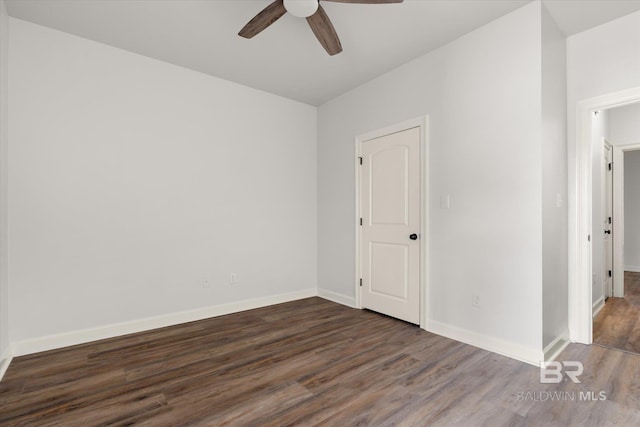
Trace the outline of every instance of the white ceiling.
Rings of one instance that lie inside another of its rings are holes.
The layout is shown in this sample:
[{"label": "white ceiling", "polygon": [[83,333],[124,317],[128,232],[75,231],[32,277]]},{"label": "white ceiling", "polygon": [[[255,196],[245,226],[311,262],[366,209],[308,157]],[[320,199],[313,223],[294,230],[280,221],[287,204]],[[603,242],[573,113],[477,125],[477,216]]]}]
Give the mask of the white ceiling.
[{"label": "white ceiling", "polygon": [[[428,52],[526,4],[532,0],[405,0],[402,4],[370,5],[322,2],[341,39],[344,51],[334,57],[329,57],[314,37],[305,20],[287,14],[253,39],[243,39],[236,34],[244,24],[273,0],[7,0],[8,13],[12,16],[195,70],[313,105],[319,105],[375,77]],[[640,9],[640,0],[545,0],[548,10],[562,29],[568,36]]]}]

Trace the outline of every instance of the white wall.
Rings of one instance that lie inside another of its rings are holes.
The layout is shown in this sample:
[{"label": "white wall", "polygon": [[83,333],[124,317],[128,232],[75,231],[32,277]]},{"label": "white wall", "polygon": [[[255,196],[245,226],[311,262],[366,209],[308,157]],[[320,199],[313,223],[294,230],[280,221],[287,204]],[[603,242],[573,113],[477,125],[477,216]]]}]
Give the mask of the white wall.
[{"label": "white wall", "polygon": [[640,271],[640,151],[630,151],[624,153],[624,216],[625,220],[624,237],[624,260],[625,270],[630,271]]},{"label": "white wall", "polygon": [[[355,236],[354,139],[356,135],[428,113],[430,126],[429,145],[429,228],[426,235],[429,241],[429,324],[469,337],[483,337],[483,342],[507,343],[534,352],[542,347],[542,311],[541,108],[541,5],[536,2],[526,6],[321,106],[319,110],[318,170],[319,230],[319,288],[354,298]],[[439,197],[449,194],[452,208],[446,210],[439,209]],[[471,307],[472,293],[480,294],[482,309]]]},{"label": "white wall", "polygon": [[[636,12],[583,32],[571,36],[567,38],[568,74],[568,108],[570,122],[575,123],[575,105],[578,101],[609,93],[640,86],[640,12]],[[575,129],[570,127],[569,130],[573,136]]]},{"label": "white wall", "polygon": [[8,86],[8,41],[9,37],[8,17],[4,0],[0,0],[0,379],[2,375],[2,361],[9,354],[8,303],[8,234],[7,197],[8,191],[7,180],[8,118],[7,100]]},{"label": "white wall", "polygon": [[609,134],[610,142],[616,146],[620,146],[640,144],[640,103],[636,103],[627,106],[615,108],[608,110],[609,116]]},{"label": "white wall", "polygon": [[[624,153],[624,262],[625,270],[632,271],[640,271],[640,151],[629,151]],[[635,145],[640,144],[640,103],[630,105],[609,110],[609,136],[611,143],[617,146]]]},{"label": "white wall", "polygon": [[[10,260],[10,338],[14,342],[220,304],[316,288],[316,108],[26,22],[10,18],[10,59],[9,134]],[[229,273],[237,272],[238,284],[229,286]],[[206,278],[212,286],[202,288]]]},{"label": "white wall", "polygon": [[568,272],[567,261],[567,208],[566,197],[567,193],[566,96],[566,39],[544,6],[542,12],[542,192],[543,317],[543,348],[549,346],[558,338],[568,339],[568,297],[567,276]]}]

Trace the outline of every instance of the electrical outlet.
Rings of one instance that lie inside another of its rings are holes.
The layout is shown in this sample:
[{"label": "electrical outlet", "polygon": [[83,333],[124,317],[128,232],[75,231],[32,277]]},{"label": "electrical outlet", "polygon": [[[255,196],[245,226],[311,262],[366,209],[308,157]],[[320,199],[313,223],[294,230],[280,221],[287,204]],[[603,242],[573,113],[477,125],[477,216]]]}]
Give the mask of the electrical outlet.
[{"label": "electrical outlet", "polygon": [[205,279],[206,280],[203,280],[202,284],[203,288],[207,288],[211,286],[210,285],[209,280]]},{"label": "electrical outlet", "polygon": [[237,273],[230,273],[230,277],[229,282],[231,284],[236,284],[238,280],[237,277]]},{"label": "electrical outlet", "polygon": [[480,296],[477,294],[473,293],[472,296],[472,305],[473,307],[480,308]]}]

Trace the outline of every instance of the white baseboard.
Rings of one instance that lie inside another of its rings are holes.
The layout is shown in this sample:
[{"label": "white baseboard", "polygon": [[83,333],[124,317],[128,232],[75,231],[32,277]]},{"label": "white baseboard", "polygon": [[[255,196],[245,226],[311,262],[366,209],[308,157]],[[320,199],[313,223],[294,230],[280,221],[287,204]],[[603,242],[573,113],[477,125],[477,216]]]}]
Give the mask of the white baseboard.
[{"label": "white baseboard", "polygon": [[317,296],[352,308],[355,308],[355,298],[351,297],[345,295],[322,289],[317,289]]},{"label": "white baseboard", "polygon": [[592,312],[592,317],[594,317],[601,311],[605,304],[605,300],[603,296],[593,303]]},{"label": "white baseboard", "polygon": [[2,380],[13,358],[11,349],[9,347],[4,353],[0,355],[0,381]]},{"label": "white baseboard", "polygon": [[635,272],[640,272],[640,266],[629,265],[625,265],[624,267],[624,271]]},{"label": "white baseboard", "polygon": [[[355,307],[354,298],[342,294],[320,289],[310,288],[301,291],[242,301],[131,321],[36,338],[12,343],[9,354],[4,355],[0,361],[0,380],[14,357],[35,353],[143,331],[229,314],[310,297],[317,296],[350,307]],[[557,339],[543,351],[526,347],[515,343],[430,320],[425,329],[430,332],[537,366],[543,358],[548,361],[546,351],[551,349],[560,341]],[[561,350],[554,351],[557,355]],[[567,345],[563,344],[562,349]]]},{"label": "white baseboard", "polygon": [[433,333],[458,341],[514,359],[539,367],[544,357],[544,353],[540,350],[523,346],[512,342],[489,336],[446,324],[431,320],[427,320],[426,330]]},{"label": "white baseboard", "polygon": [[317,292],[315,288],[310,288],[301,291],[236,302],[147,318],[126,322],[42,337],[12,343],[12,350],[13,356],[18,356],[50,350],[128,334],[150,330],[183,323],[239,312],[316,296]]},{"label": "white baseboard", "polygon": [[543,351],[544,355],[544,361],[547,362],[555,360],[559,355],[570,343],[569,339],[567,337],[570,335],[568,329],[565,333],[557,337],[550,343],[545,347]]}]

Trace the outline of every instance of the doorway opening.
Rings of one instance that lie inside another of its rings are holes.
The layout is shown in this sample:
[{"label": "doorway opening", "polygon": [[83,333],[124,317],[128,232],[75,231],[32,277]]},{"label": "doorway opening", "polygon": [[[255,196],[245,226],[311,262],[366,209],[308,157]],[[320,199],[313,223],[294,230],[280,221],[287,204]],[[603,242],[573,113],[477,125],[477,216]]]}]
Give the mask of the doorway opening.
[{"label": "doorway opening", "polygon": [[[624,292],[624,237],[621,233],[624,229],[624,217],[621,206],[617,201],[621,196],[622,183],[618,174],[621,169],[625,151],[631,151],[632,143],[620,140],[619,136],[614,136],[605,128],[603,134],[598,133],[603,130],[597,126],[597,121],[611,112],[640,102],[640,88],[635,88],[586,100],[578,103],[576,127],[576,171],[575,204],[570,210],[569,263],[569,324],[571,340],[586,344],[593,343],[593,317],[606,305],[604,301],[607,296],[616,298]],[[607,203],[602,200],[602,188],[606,186],[606,174],[601,174],[599,164],[608,164],[603,157],[597,159],[594,153],[606,155],[605,138],[612,146],[611,151],[613,155],[611,179],[613,183],[611,215],[606,214]],[[610,237],[611,249],[609,263],[612,277],[610,281],[605,248],[605,236]],[[613,217],[609,225],[609,216]]]},{"label": "doorway opening", "polygon": [[627,107],[616,108],[608,111],[609,132],[612,136],[612,141],[620,143],[613,146],[614,157],[613,190],[612,204],[615,215],[614,240],[614,269],[615,283],[601,308],[594,313],[593,328],[593,343],[621,350],[640,354],[640,143],[631,143],[640,140],[640,104],[633,104]]}]

